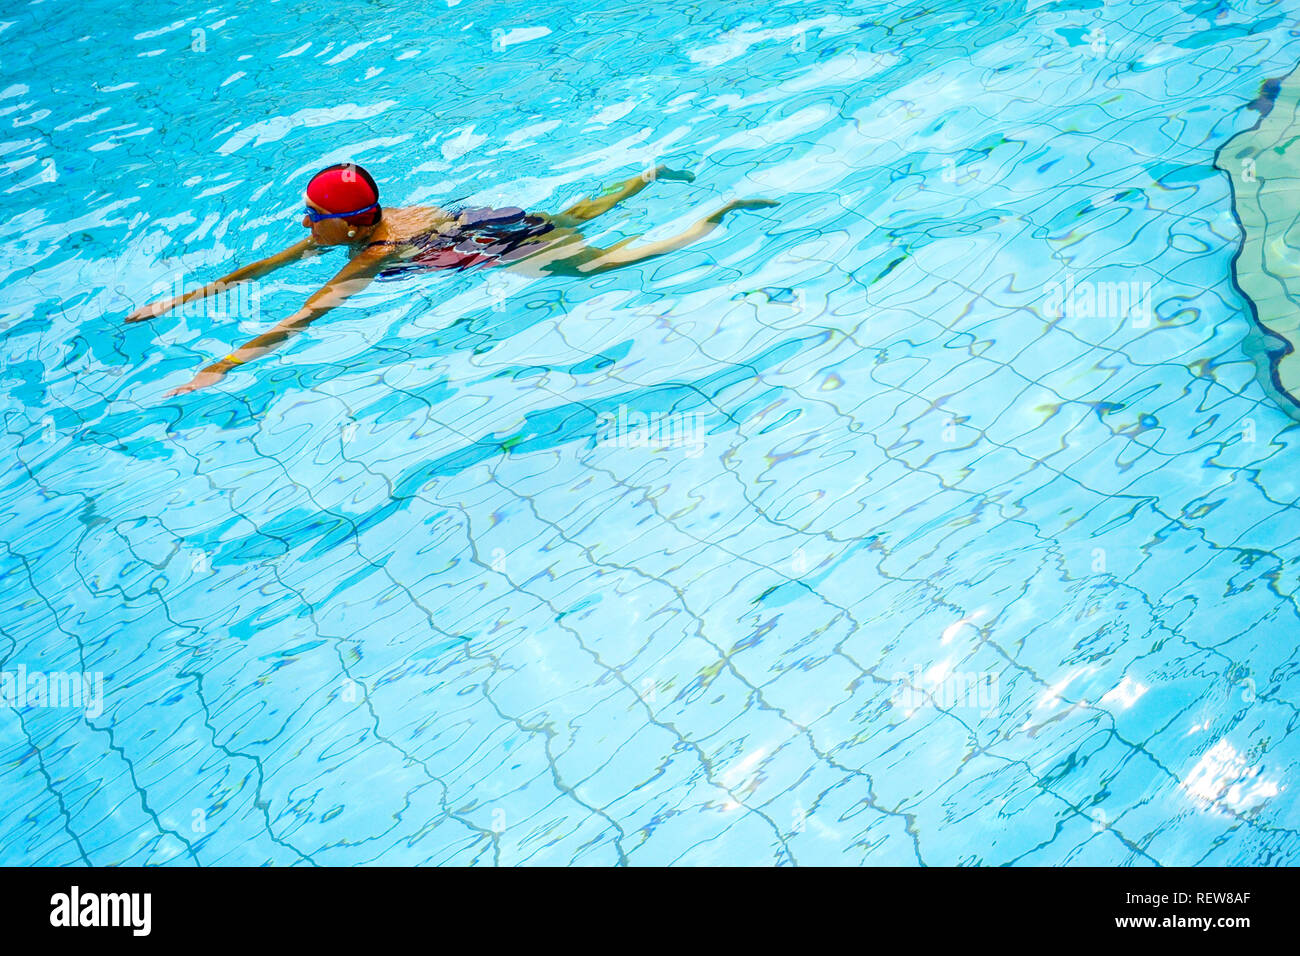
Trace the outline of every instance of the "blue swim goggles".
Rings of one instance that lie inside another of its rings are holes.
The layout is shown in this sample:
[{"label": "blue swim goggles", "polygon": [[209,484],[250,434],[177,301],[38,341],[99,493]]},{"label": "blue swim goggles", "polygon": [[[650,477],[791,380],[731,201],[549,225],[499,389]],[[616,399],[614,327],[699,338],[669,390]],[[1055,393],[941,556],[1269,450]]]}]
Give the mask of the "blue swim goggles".
[{"label": "blue swim goggles", "polygon": [[305,206],[303,211],[309,218],[314,223],[329,219],[342,218],[347,218],[365,213],[378,208],[378,201],[363,208],[351,212],[335,213],[319,213],[309,207]]}]

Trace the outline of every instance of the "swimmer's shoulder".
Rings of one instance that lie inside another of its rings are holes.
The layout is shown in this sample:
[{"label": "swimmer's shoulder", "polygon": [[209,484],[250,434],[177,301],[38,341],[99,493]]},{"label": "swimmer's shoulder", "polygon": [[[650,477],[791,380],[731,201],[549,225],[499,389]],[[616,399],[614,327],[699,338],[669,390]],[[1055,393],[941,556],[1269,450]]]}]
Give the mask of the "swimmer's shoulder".
[{"label": "swimmer's shoulder", "polygon": [[413,206],[385,212],[381,226],[387,230],[383,238],[400,240],[409,239],[435,231],[441,226],[454,222],[454,216],[446,210],[436,206]]},{"label": "swimmer's shoulder", "polygon": [[394,251],[403,246],[418,242],[433,234],[452,230],[456,221],[453,214],[435,205],[386,209],[380,224],[364,248],[379,251]]}]

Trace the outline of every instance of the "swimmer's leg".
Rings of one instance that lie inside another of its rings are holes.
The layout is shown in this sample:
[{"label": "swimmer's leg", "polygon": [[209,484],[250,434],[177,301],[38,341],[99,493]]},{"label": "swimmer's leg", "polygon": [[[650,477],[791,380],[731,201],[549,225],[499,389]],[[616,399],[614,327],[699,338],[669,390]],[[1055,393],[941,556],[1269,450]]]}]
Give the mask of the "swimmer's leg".
[{"label": "swimmer's leg", "polygon": [[691,182],[695,176],[689,172],[672,170],[661,164],[653,170],[631,178],[610,188],[602,195],[582,200],[550,219],[555,225],[562,228],[573,227],[596,218],[623,201],[635,195],[656,180]]},{"label": "swimmer's leg", "polygon": [[735,200],[675,236],[629,248],[636,237],[629,238],[606,248],[578,245],[576,250],[572,244],[543,252],[537,258],[546,258],[550,261],[535,262],[532,267],[545,274],[578,276],[598,274],[642,262],[681,249],[712,232],[727,214],[732,211],[768,207],[778,205],[774,200]]}]

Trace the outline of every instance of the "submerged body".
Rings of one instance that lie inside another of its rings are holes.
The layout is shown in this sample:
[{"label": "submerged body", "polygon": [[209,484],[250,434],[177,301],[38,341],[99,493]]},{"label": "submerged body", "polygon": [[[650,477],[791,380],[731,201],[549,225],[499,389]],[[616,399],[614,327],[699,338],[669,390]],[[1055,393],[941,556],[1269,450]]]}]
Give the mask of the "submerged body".
[{"label": "submerged body", "polygon": [[434,206],[381,209],[374,180],[359,167],[343,164],[320,171],[308,186],[302,224],[311,230],[309,237],[285,250],[184,295],[142,307],[126,319],[138,322],[243,281],[255,280],[279,268],[334,246],[350,247],[350,261],[297,312],[217,362],[201,370],[190,382],[167,393],[171,396],[214,384],[233,368],[259,358],[375,280],[399,278],[418,271],[480,267],[504,267],[534,275],[591,275],[638,263],[681,248],[711,232],[730,211],[776,205],[770,200],[733,201],[676,236],[630,248],[636,236],[604,248],[587,245],[577,229],[658,179],[690,183],[694,176],[658,166],[651,174],[634,177],[595,197],[586,199],[556,215],[528,213],[520,208],[449,210]]},{"label": "submerged body", "polygon": [[[555,242],[555,235],[543,240],[557,229],[548,217],[512,207],[504,209],[477,208],[463,211],[448,222],[444,220],[435,228],[406,239],[380,239],[368,243],[368,248],[388,249],[407,260],[401,264],[388,266],[376,276],[380,281],[431,269],[459,269],[507,265],[539,253],[544,242]],[[429,210],[434,216],[440,211]]]}]

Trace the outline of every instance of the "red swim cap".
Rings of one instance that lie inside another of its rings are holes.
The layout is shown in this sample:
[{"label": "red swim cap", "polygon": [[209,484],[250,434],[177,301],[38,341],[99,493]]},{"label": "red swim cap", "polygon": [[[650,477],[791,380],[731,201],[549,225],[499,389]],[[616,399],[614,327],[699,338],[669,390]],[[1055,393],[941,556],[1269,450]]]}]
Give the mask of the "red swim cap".
[{"label": "red swim cap", "polygon": [[[356,164],[338,164],[319,171],[309,182],[306,192],[307,198],[318,207],[330,213],[341,213],[364,209],[378,203],[378,188],[370,174]],[[368,225],[378,220],[380,214],[378,208],[344,220],[353,225]]]}]

